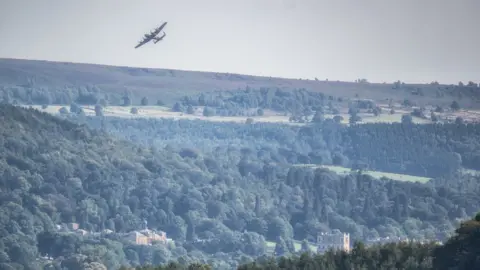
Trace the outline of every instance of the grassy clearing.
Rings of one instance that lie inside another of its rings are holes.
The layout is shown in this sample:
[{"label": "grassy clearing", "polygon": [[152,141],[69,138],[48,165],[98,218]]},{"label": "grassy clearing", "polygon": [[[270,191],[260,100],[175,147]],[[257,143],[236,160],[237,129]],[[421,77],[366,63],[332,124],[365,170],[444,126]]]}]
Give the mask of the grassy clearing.
[{"label": "grassy clearing", "polygon": [[465,169],[465,168],[461,170],[461,173],[465,175],[479,176],[480,175],[480,171],[471,169]]},{"label": "grassy clearing", "polygon": [[[264,116],[255,116],[251,117],[245,116],[216,116],[206,117],[202,115],[202,108],[197,108],[195,113],[193,115],[177,112],[173,112],[167,107],[159,106],[109,106],[104,109],[104,115],[108,116],[130,118],[138,118],[142,117],[149,118],[169,118],[178,119],[201,120],[219,122],[230,122],[245,123],[246,119],[250,118],[254,119],[254,122],[263,122],[296,125],[305,125],[301,123],[293,123],[289,121],[289,116],[287,116],[267,110]],[[388,123],[401,122],[401,114],[396,114],[392,115],[388,114],[384,114],[377,116],[366,114],[360,114],[362,121],[358,124],[367,123]],[[45,110],[39,105],[32,105],[33,108],[53,114],[57,114],[61,107],[69,108],[69,105],[49,105]],[[86,115],[95,115],[94,106],[82,106]],[[429,120],[414,118],[414,122],[419,124],[432,123]],[[348,124],[349,115],[345,113],[340,114],[343,118],[342,124]],[[130,111],[132,107],[138,108],[138,114],[131,114]],[[333,118],[335,115],[326,114],[324,118]]]},{"label": "grassy clearing", "polygon": [[[154,106],[147,106],[135,107],[139,110],[137,114],[131,114],[130,111],[132,107],[130,106],[109,106],[104,109],[104,116],[131,118],[167,118],[178,119],[201,120],[219,122],[230,122],[245,123],[248,117],[254,119],[254,122],[262,122],[286,124],[297,125],[303,125],[298,123],[291,123],[288,116],[276,115],[255,116],[251,117],[243,116],[227,116],[229,117],[217,116],[206,117],[197,112],[193,115],[177,112],[172,112],[168,107]],[[69,108],[69,105],[51,105],[44,109],[39,105],[32,105],[33,108],[53,114],[57,114],[60,108],[63,107]],[[95,115],[94,106],[82,106],[86,115]]]},{"label": "grassy clearing", "polygon": [[[362,123],[400,123],[402,118],[403,114],[399,113],[394,113],[396,114],[381,114],[378,116],[369,115],[361,116],[362,118]],[[425,124],[432,123],[432,121],[425,119],[414,117],[412,119],[414,123],[419,124]]]},{"label": "grassy clearing", "polygon": [[[416,176],[401,174],[389,173],[385,172],[373,171],[363,171],[363,173],[367,174],[377,179],[382,179],[380,178],[385,177],[393,180],[400,181],[417,182],[424,183],[428,182],[431,178]],[[299,167],[320,168],[325,168],[333,171],[338,174],[343,175],[349,174],[352,170],[349,168],[339,166],[327,165],[305,164],[294,165]]]},{"label": "grassy clearing", "polygon": [[[256,122],[276,123],[294,125],[305,125],[305,123],[293,123],[288,120],[290,116],[269,110],[265,110],[265,116],[255,116],[251,117],[245,116],[216,116],[206,117],[202,115],[203,107],[197,107],[194,114],[188,114],[177,112],[172,112],[169,107],[160,106],[109,106],[104,109],[104,115],[109,116],[129,118],[138,118],[142,117],[151,118],[169,118],[178,119],[201,120],[219,122],[228,122],[245,123],[247,118],[251,118]],[[412,112],[404,109],[397,109],[394,114],[385,113],[375,116],[370,113],[358,113],[362,120],[357,124],[374,123],[400,123],[403,115]],[[441,115],[451,120],[459,115],[469,122],[477,122],[480,118],[480,112],[474,111],[462,111],[455,114]],[[63,107],[69,108],[69,105],[49,105],[46,109],[42,109],[40,105],[31,106],[39,110],[54,114],[58,113],[59,109]],[[431,120],[413,117],[413,122],[417,124],[429,124],[433,123]],[[349,125],[349,114],[344,110],[338,115],[343,117],[342,124]],[[82,106],[87,115],[95,115],[94,106]],[[130,111],[132,107],[138,108],[138,114],[131,114]],[[325,114],[325,118],[331,119],[336,115],[330,114]]]},{"label": "grassy clearing", "polygon": [[266,241],[266,245],[267,253],[271,253],[270,254],[274,252],[275,247],[276,243],[274,243],[276,242]]}]

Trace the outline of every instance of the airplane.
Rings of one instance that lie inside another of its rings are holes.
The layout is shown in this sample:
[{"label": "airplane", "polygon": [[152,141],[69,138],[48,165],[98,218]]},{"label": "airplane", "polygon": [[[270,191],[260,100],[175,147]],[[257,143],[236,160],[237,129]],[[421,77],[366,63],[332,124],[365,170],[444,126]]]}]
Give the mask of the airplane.
[{"label": "airplane", "polygon": [[163,39],[166,35],[165,31],[161,37],[157,37],[157,36],[162,30],[165,26],[166,26],[167,22],[164,22],[161,26],[155,29],[148,34],[145,34],[143,40],[141,40],[135,48],[136,49],[152,40],[154,40],[154,44],[155,44]]}]

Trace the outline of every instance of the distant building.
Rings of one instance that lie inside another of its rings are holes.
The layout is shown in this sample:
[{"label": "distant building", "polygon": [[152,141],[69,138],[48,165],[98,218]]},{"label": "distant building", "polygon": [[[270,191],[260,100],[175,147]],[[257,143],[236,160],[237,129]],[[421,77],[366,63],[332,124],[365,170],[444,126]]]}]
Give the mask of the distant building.
[{"label": "distant building", "polygon": [[165,244],[171,240],[166,237],[166,233],[162,231],[155,231],[147,229],[143,229],[145,230],[131,232],[126,235],[125,239],[138,245],[150,245],[154,242],[161,242]]},{"label": "distant building", "polygon": [[148,238],[144,235],[136,231],[135,231],[128,233],[125,238],[125,239],[138,245],[148,245],[149,243]]},{"label": "distant building", "polygon": [[162,231],[154,231],[147,229],[143,229],[145,230],[139,231],[148,238],[150,242],[153,241],[159,241],[166,242],[167,240],[166,233]]},{"label": "distant building", "polygon": [[335,230],[331,233],[320,233],[317,237],[317,252],[322,253],[326,252],[330,249],[338,250],[342,250],[348,252],[350,251],[350,234],[342,233],[337,230]]}]

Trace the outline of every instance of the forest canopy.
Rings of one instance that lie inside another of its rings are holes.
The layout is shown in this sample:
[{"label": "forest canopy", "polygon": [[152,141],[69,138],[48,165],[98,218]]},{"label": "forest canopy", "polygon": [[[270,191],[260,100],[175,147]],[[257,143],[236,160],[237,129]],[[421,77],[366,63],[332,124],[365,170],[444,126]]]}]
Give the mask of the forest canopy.
[{"label": "forest canopy", "polygon": [[[385,237],[433,240],[446,240],[460,221],[480,210],[480,193],[478,177],[456,173],[459,167],[473,161],[478,149],[478,125],[368,125],[345,127],[332,122],[302,127],[256,123],[251,125],[158,119],[121,120],[116,118],[68,116],[67,120],[31,109],[24,109],[10,105],[0,105],[0,215],[0,262],[4,268],[31,269],[47,266],[53,269],[83,265],[91,267],[100,264],[114,270],[123,265],[160,265],[171,261],[208,263],[214,268],[231,268],[268,254],[267,241],[286,246],[287,253],[294,254],[293,241],[314,242],[318,233],[337,229],[352,235],[352,239],[365,241]],[[351,166],[362,161],[371,167],[411,172],[435,177],[434,181],[425,184],[376,179],[359,171],[341,176],[325,168],[313,169],[291,166],[300,163],[333,164],[340,163]],[[173,245],[138,246],[122,238],[122,234],[143,229],[146,221],[150,229],[163,231],[175,241]],[[85,234],[58,232],[57,226],[64,223],[78,223]],[[108,229],[113,234],[97,236]]]},{"label": "forest canopy", "polygon": [[[378,270],[389,269],[444,270],[467,270],[480,268],[480,248],[478,244],[480,225],[480,213],[476,217],[463,223],[456,230],[456,235],[451,238],[443,246],[435,243],[392,243],[367,247],[360,242],[356,242],[351,252],[336,251],[332,250],[324,254],[315,255],[307,252],[299,256],[274,258],[263,258],[251,263],[240,265],[237,270],[288,269],[316,269],[323,270],[378,269]],[[210,265],[206,264],[194,263],[187,266],[172,262],[168,265],[153,267],[139,267],[138,270],[196,269],[211,269]]]}]

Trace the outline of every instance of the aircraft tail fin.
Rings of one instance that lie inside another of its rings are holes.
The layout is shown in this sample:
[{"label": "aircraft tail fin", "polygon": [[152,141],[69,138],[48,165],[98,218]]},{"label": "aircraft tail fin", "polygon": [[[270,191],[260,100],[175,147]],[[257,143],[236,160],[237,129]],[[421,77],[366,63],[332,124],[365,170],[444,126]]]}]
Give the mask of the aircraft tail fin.
[{"label": "aircraft tail fin", "polygon": [[157,37],[153,38],[154,40],[154,44],[155,44],[162,40],[166,35],[165,31],[161,37]]}]

